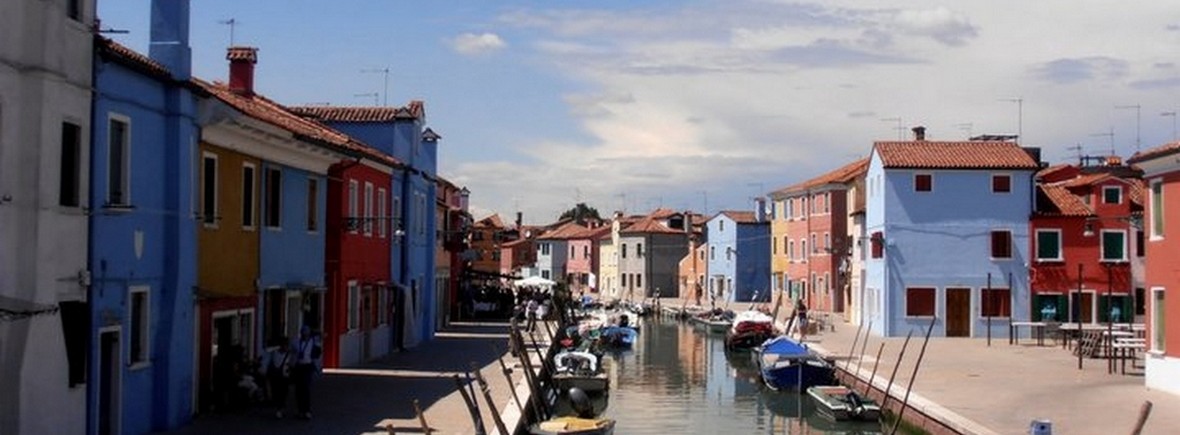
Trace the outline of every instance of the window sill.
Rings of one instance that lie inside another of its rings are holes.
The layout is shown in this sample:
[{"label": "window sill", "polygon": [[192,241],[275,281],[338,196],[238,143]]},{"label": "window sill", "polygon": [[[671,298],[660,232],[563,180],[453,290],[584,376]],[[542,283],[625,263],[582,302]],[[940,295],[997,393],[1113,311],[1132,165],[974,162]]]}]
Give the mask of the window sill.
[{"label": "window sill", "polygon": [[1064,259],[1062,258],[1057,258],[1055,259],[1039,259],[1033,260],[1037,263],[1047,264],[1048,263],[1064,263]]},{"label": "window sill", "polygon": [[129,213],[135,211],[136,207],[132,205],[128,204],[104,204],[101,208],[105,214],[122,214]]},{"label": "window sill", "polygon": [[935,315],[908,315],[904,316],[905,321],[906,320],[928,320],[932,319],[936,317]]},{"label": "window sill", "polygon": [[269,231],[278,232],[282,232],[282,227],[270,226],[266,226],[265,229]]},{"label": "window sill", "polygon": [[140,362],[136,362],[129,365],[127,369],[130,371],[136,371],[145,369],[151,367],[150,361],[142,361]]},{"label": "window sill", "polygon": [[1129,263],[1129,260],[1125,259],[1117,259],[1115,260],[1103,259],[1099,261],[1099,262],[1103,264],[1109,264],[1113,265],[1118,264],[1124,264]]},{"label": "window sill", "polygon": [[1156,349],[1151,349],[1146,352],[1146,355],[1158,359],[1163,359],[1166,355],[1164,350]]}]

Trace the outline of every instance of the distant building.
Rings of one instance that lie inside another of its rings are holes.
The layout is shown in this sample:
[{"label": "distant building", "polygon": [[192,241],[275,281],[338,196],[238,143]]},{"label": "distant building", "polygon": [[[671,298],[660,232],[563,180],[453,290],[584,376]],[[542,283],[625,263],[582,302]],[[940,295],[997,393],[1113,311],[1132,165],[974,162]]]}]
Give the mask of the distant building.
[{"label": "distant building", "polygon": [[706,278],[709,300],[716,303],[729,302],[771,301],[770,273],[770,224],[759,206],[760,211],[721,211],[706,222],[706,237],[708,241],[707,274]]},{"label": "distant building", "polygon": [[600,262],[600,245],[598,241],[604,236],[609,235],[612,227],[597,221],[590,221],[588,228],[571,236],[568,240],[569,256],[567,260],[567,278],[572,292],[597,293],[599,284]]},{"label": "distant building", "polygon": [[617,250],[620,299],[636,300],[653,297],[658,290],[661,297],[679,297],[678,274],[678,262],[688,253],[688,235],[691,231],[685,228],[687,224],[684,213],[666,209],[658,209],[618,231],[618,241]]},{"label": "distant building", "polygon": [[562,284],[571,285],[567,273],[568,261],[570,257],[569,240],[587,228],[571,221],[561,223],[555,228],[540,235],[536,240],[536,267],[541,278],[552,280]]}]

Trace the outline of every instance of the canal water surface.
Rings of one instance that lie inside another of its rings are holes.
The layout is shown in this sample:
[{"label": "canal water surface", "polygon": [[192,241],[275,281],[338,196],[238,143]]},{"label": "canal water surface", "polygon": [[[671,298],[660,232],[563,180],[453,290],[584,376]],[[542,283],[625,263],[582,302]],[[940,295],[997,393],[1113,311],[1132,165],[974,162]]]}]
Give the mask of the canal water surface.
[{"label": "canal water surface", "polygon": [[882,431],[877,423],[835,423],[818,414],[814,404],[805,394],[772,391],[761,384],[756,364],[749,352],[729,353],[725,351],[723,334],[711,334],[687,324],[653,317],[640,326],[640,335],[633,349],[606,357],[606,368],[611,377],[611,389],[604,415],[617,420],[617,434],[876,434]]}]

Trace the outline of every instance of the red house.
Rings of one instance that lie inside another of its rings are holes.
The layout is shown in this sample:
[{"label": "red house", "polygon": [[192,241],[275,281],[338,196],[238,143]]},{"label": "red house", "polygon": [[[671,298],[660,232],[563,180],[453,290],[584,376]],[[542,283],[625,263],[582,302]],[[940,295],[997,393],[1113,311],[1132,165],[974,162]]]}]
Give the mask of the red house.
[{"label": "red house", "polygon": [[1145,383],[1147,387],[1180,394],[1180,295],[1180,275],[1176,270],[1176,260],[1180,255],[1180,215],[1180,158],[1180,142],[1175,142],[1138,153],[1128,161],[1143,169],[1148,193],[1145,227],[1147,234],[1146,248],[1147,253],[1145,286],[1150,290],[1146,306],[1147,351],[1145,377]]},{"label": "red house", "polygon": [[391,174],[397,164],[390,161],[350,160],[332,165],[329,170],[327,198],[326,271],[328,287],[328,297],[325,305],[324,346],[324,367],[341,367],[352,366],[386,354],[390,351],[393,301],[391,267],[392,244],[401,237],[400,226],[393,222],[392,194],[387,187],[391,185]]},{"label": "red house", "polygon": [[1041,170],[1036,177],[1036,208],[1030,220],[1032,320],[1043,320],[1097,322],[1129,322],[1134,319],[1136,303],[1132,264],[1143,256],[1141,247],[1142,231],[1137,226],[1143,210],[1143,194],[1138,171],[1122,164],[1114,156],[1098,166],[1057,165]]}]

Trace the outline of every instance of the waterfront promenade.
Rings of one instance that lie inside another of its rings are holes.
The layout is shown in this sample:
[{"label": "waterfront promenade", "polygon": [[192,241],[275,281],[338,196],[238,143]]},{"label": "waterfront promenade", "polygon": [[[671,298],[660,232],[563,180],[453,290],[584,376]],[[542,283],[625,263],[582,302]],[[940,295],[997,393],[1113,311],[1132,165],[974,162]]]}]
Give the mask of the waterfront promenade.
[{"label": "waterfront promenade", "polygon": [[[1144,429],[1143,434],[1180,434],[1180,397],[1145,388],[1141,368],[1132,371],[1129,362],[1127,375],[1107,373],[1107,360],[1084,358],[1082,371],[1077,369],[1077,356],[1050,341],[1044,346],[1037,346],[1035,340],[1023,339],[1019,345],[1009,345],[1007,336],[994,337],[989,348],[984,338],[931,338],[913,388],[910,402],[924,405],[928,411],[953,419],[969,433],[990,433],[1009,434],[1028,433],[1030,422],[1036,419],[1051,420],[1054,434],[1113,434],[1130,433],[1144,401],[1150,400],[1154,407]],[[835,357],[843,367],[857,333],[857,326],[842,321],[838,315],[832,315],[834,330],[827,329],[805,340],[818,351]],[[860,367],[861,374],[867,378],[875,363],[875,355],[882,341],[886,344],[876,374],[877,384],[886,385],[905,338],[869,337]],[[914,335],[895,380],[894,391],[904,391],[921,348],[923,336]],[[684,302],[680,300],[665,299],[661,305],[680,307]],[[748,304],[731,304],[730,309],[745,309]],[[785,319],[791,310],[781,309],[779,319]],[[859,355],[862,344],[858,343],[853,354]]]},{"label": "waterfront promenade", "polygon": [[[412,405],[413,400],[418,400],[433,433],[445,435],[469,435],[475,432],[472,420],[451,376],[469,370],[473,362],[488,382],[498,410],[516,406],[497,359],[501,355],[511,368],[518,360],[507,353],[508,323],[453,323],[439,333],[434,340],[356,369],[326,370],[313,382],[313,419],[309,421],[292,418],[276,419],[271,408],[263,407],[232,413],[217,413],[199,416],[188,426],[168,433],[177,435],[200,434],[232,435],[237,434],[335,434],[390,433],[378,427],[383,424],[392,425],[395,433],[422,433]],[[492,417],[480,393],[479,401],[488,433],[497,433]],[[518,369],[513,372],[514,385],[520,382],[522,372]]]}]

